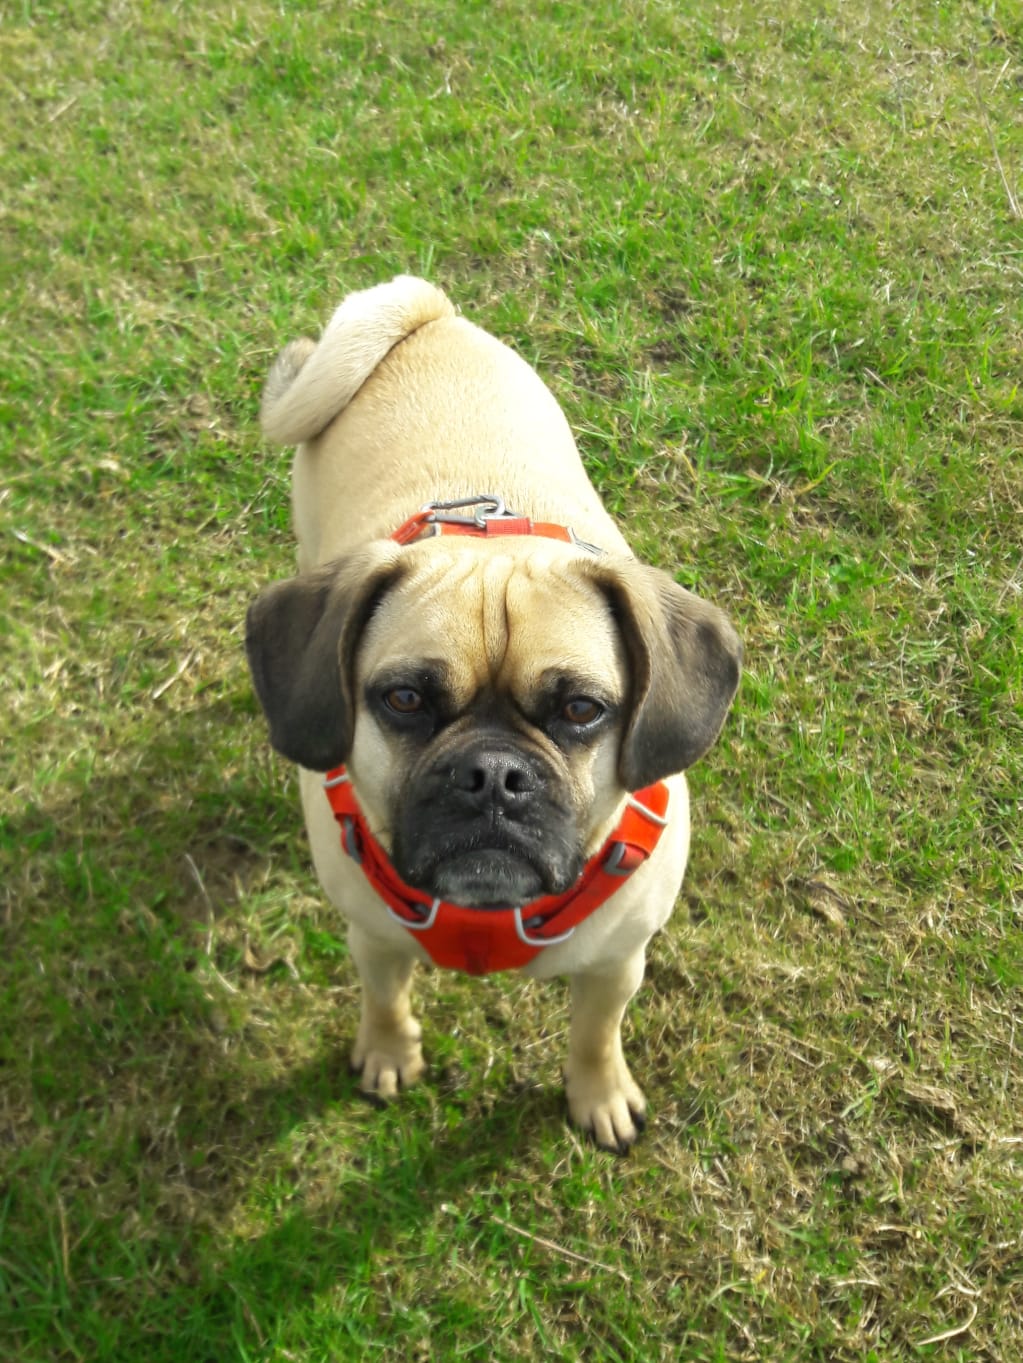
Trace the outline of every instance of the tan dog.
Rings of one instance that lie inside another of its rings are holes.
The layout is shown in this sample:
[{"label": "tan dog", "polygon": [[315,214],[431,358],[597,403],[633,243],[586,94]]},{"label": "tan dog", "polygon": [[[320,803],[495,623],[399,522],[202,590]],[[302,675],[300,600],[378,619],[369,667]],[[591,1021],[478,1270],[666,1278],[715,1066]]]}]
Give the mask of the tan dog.
[{"label": "tan dog", "polygon": [[[619,1024],[643,976],[646,943],[670,915],[684,872],[690,835],[685,769],[712,745],[737,687],[742,647],[724,615],[636,560],[590,486],[564,415],[534,370],[500,342],[459,317],[443,294],[423,280],[403,276],[344,300],[319,342],[295,341],[279,355],[265,388],[261,421],[269,439],[298,446],[292,479],[300,575],[264,590],[249,611],[246,648],[275,748],[300,765],[302,798],[316,869],[327,896],[350,920],[350,947],[364,986],[362,1014],[352,1059],[365,1091],[387,1098],[419,1077],[424,1063],[409,994],[414,963],[434,959],[475,973],[512,963],[537,979],[566,974],[571,980],[571,1029],[564,1071],[570,1116],[604,1147],[624,1151],[636,1138],[646,1103],[623,1058]],[[414,518],[426,504],[464,500],[473,505]],[[344,764],[330,791],[349,803],[332,809],[322,774]],[[500,516],[496,499],[534,525]]]}]

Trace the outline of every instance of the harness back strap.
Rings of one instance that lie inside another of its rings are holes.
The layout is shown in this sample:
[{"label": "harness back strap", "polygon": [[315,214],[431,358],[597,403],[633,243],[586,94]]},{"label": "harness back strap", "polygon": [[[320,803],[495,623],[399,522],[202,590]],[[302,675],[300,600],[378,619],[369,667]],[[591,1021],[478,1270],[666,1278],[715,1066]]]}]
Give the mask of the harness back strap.
[{"label": "harness back strap", "polygon": [[489,538],[497,536],[537,536],[573,544],[593,554],[602,553],[598,547],[579,539],[571,527],[553,523],[536,521],[507,509],[502,498],[493,494],[481,494],[462,499],[429,503],[403,523],[389,538],[402,545],[408,545],[420,539],[438,535],[466,535]]}]

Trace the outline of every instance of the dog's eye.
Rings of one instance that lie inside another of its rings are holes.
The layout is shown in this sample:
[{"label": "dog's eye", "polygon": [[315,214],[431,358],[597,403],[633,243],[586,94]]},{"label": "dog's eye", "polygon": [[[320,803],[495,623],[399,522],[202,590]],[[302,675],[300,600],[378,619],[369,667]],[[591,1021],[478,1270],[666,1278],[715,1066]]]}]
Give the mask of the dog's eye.
[{"label": "dog's eye", "polygon": [[387,692],[384,697],[384,701],[388,708],[399,715],[412,715],[420,712],[424,707],[424,698],[419,692],[410,687],[396,687]]},{"label": "dog's eye", "polygon": [[599,702],[587,697],[574,697],[565,703],[561,711],[561,719],[575,726],[585,726],[593,723],[603,714],[603,707]]}]

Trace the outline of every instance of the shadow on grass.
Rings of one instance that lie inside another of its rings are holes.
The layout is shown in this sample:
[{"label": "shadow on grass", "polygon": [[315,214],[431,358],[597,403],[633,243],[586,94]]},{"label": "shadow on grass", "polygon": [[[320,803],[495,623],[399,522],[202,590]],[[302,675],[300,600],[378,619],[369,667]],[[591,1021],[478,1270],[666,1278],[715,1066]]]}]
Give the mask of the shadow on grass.
[{"label": "shadow on grass", "polygon": [[[292,1314],[340,1291],[363,1306],[345,1317],[354,1350],[382,1311],[370,1286],[376,1259],[434,1226],[438,1205],[497,1181],[523,1145],[562,1120],[560,1094],[502,1095],[485,1115],[432,1122],[429,1095],[409,1095],[405,1104],[377,1112],[357,1097],[342,1051],[326,1032],[296,1065],[273,1034],[273,982],[254,979],[269,1025],[253,1031],[243,1016],[224,1022],[222,1001],[205,986],[196,956],[207,905],[188,869],[188,857],[224,879],[245,876],[246,863],[265,863],[268,845],[299,857],[298,812],[273,784],[236,775],[211,788],[208,731],[218,720],[237,734],[237,717],[205,713],[200,724],[167,723],[146,748],[47,808],[28,808],[0,830],[0,851],[18,885],[6,964],[0,969],[9,1021],[2,1047],[0,1243],[0,1330],[24,1359],[218,1360],[257,1356]],[[323,1021],[310,996],[292,989],[286,999],[292,1017],[308,997],[313,1027]]]}]

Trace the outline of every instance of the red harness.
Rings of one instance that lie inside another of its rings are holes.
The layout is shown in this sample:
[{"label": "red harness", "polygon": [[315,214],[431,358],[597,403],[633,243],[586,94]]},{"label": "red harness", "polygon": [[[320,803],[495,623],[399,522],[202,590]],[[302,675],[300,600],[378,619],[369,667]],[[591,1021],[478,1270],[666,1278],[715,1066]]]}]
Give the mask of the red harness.
[{"label": "red harness", "polygon": [[[587,862],[573,888],[558,896],[543,896],[524,906],[496,909],[469,908],[435,899],[407,885],[398,875],[385,852],[370,831],[344,767],[328,772],[323,785],[340,830],[343,849],[355,860],[393,917],[420,941],[436,965],[478,975],[518,968],[533,960],[544,947],[566,941],[578,925],[621,888],[624,881],[651,855],[666,825],[670,791],[662,781],[629,796],[621,819],[601,850]],[[597,554],[600,550],[577,539],[569,527],[532,521],[507,511],[501,498],[481,495],[460,501],[432,503],[405,522],[391,538],[404,545],[429,534],[498,535],[538,535],[570,542]],[[473,516],[451,515],[461,508],[478,508]]]},{"label": "red harness", "polygon": [[436,965],[477,975],[518,968],[532,960],[543,948],[567,940],[577,926],[622,887],[623,882],[650,856],[666,826],[669,795],[665,782],[659,782],[629,797],[624,813],[603,848],[587,862],[573,888],[559,896],[543,896],[522,907],[491,909],[468,908],[436,899],[407,885],[398,875],[385,852],[370,831],[343,766],[327,774],[324,783],[327,797],[341,829],[342,847],[357,863],[394,918],[420,941]]}]

